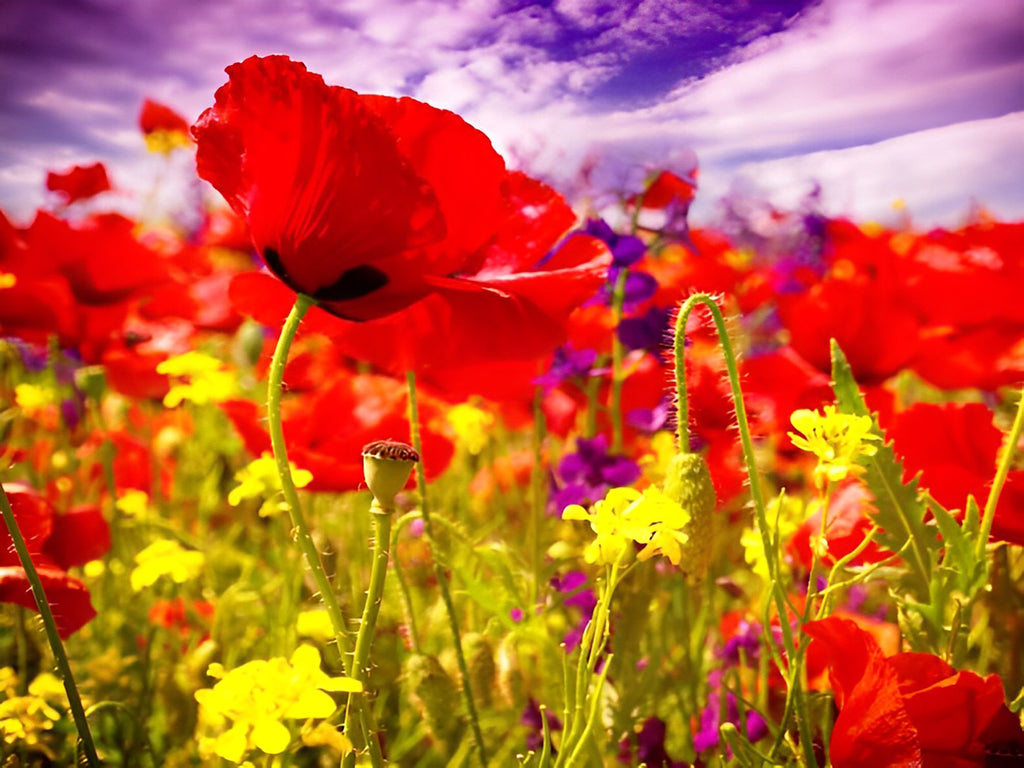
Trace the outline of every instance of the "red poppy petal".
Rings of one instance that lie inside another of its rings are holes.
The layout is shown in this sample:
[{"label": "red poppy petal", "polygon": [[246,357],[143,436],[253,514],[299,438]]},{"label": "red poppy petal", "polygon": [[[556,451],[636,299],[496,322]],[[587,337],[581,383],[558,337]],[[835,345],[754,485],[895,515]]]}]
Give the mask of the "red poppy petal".
[{"label": "red poppy petal", "polygon": [[371,291],[375,280],[393,278],[394,274],[381,275],[375,264],[383,258],[434,241],[442,235],[444,225],[435,196],[399,151],[394,135],[353,90],[327,86],[322,78],[282,55],[263,58],[253,57],[227,68],[229,82],[217,91],[215,105],[202,114],[192,130],[198,145],[198,174],[216,187],[238,213],[246,216],[256,247],[273,271],[294,289],[312,295],[329,289],[356,294]]},{"label": "red poppy petal", "polygon": [[506,213],[502,184],[508,175],[502,157],[496,152],[487,136],[454,113],[408,98],[397,99],[383,96],[365,96],[364,103],[383,120],[398,139],[398,146],[420,177],[429,183],[443,212],[447,230],[443,242],[429,248],[429,258],[437,263],[433,271],[437,274],[447,274],[462,270],[467,256],[481,249],[494,237],[496,229]]},{"label": "red poppy petal", "polygon": [[[52,535],[53,525],[53,511],[49,502],[36,490],[21,483],[4,483],[2,487],[7,497],[22,537],[25,541],[30,553],[38,553],[42,551],[46,541]],[[0,565],[17,566],[20,562],[9,533],[5,527],[0,530]]]},{"label": "red poppy petal", "polygon": [[[36,563],[36,568],[61,638],[66,639],[96,616],[87,587],[84,583],[56,567]],[[20,567],[0,567],[0,602],[13,603],[35,611],[37,607],[24,570]]]},{"label": "red poppy petal", "polygon": [[64,569],[82,565],[102,557],[110,548],[110,532],[108,524],[100,508],[95,505],[83,505],[74,508],[63,514],[56,515],[54,519],[54,529],[46,543],[44,552]]},{"label": "red poppy petal", "polygon": [[830,617],[803,625],[804,632],[813,638],[819,652],[826,655],[831,683],[840,712],[833,729],[829,750],[835,768],[876,768],[880,766],[921,765],[921,753],[917,731],[906,710],[895,670],[888,665],[875,639],[849,619]]}]

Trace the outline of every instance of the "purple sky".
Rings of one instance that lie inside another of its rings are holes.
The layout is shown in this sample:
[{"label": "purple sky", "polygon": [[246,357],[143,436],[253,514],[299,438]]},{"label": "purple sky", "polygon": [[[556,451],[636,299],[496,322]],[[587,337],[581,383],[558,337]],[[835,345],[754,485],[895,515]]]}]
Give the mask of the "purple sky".
[{"label": "purple sky", "polygon": [[140,204],[162,170],[160,158],[146,155],[136,124],[139,107],[146,96],[168,104],[192,120],[212,101],[226,65],[252,54],[287,53],[332,82],[366,92],[405,94],[457,111],[488,134],[510,163],[542,175],[569,195],[580,193],[579,168],[597,164],[593,178],[613,188],[648,168],[687,163],[693,151],[699,159],[701,188],[693,216],[712,221],[720,198],[732,190],[765,197],[780,205],[795,205],[820,181],[826,212],[887,220],[901,198],[917,223],[956,226],[976,200],[1004,219],[1024,219],[1024,0],[790,0],[733,2],[674,0],[336,0],[2,0],[0,18],[0,208],[22,221],[44,200],[44,172],[82,162],[105,160],[125,202]]}]

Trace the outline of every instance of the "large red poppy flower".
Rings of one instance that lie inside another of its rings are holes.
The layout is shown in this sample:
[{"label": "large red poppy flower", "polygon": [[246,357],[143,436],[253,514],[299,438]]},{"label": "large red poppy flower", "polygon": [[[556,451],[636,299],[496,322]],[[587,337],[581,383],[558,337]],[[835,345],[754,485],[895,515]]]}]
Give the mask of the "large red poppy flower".
[{"label": "large red poppy flower", "polygon": [[58,193],[67,205],[80,200],[87,199],[112,188],[104,163],[97,162],[90,165],[76,165],[63,172],[48,171],[46,182],[47,189]]},{"label": "large red poppy flower", "polygon": [[[84,582],[67,574],[66,569],[104,555],[110,544],[109,529],[98,507],[80,508],[63,515],[56,514],[44,497],[29,486],[14,483],[2,485],[43,586],[60,635],[65,639],[97,615]],[[10,602],[35,610],[36,606],[25,572],[16,553],[9,533],[5,528],[0,531],[0,602]]]},{"label": "large red poppy flower", "polygon": [[315,297],[323,307],[340,316],[361,320],[383,316],[411,304],[434,290],[433,281],[475,266],[470,262],[491,239],[503,215],[503,184],[509,172],[487,138],[456,115],[407,98],[368,96],[324,83],[323,79],[285,56],[253,57],[227,68],[229,82],[217,91],[215,105],[202,114],[192,130],[198,145],[198,170],[248,222],[254,244],[269,268],[293,290]]},{"label": "large red poppy flower", "polygon": [[[603,242],[580,233],[558,242],[576,218],[564,200],[549,187],[520,173],[511,173],[502,185],[503,215],[492,242],[472,255],[465,269],[451,277],[429,279],[435,292],[404,310],[360,324],[339,320],[313,308],[304,326],[307,331],[320,331],[334,340],[347,355],[399,375],[410,369],[425,377],[489,361],[534,359],[548,354],[565,339],[568,316],[597,290],[605,279],[610,257]],[[293,298],[267,275],[252,273],[239,276],[232,284],[231,296],[239,310],[270,326],[279,326]]]},{"label": "large red poppy flower", "polygon": [[986,747],[1024,743],[1020,725],[1005,705],[1002,683],[996,674],[984,678],[970,671],[958,671],[931,653],[902,653],[886,658],[873,636],[848,619],[832,617],[804,625],[804,631],[814,639],[810,649],[827,657],[830,682],[839,711],[830,742],[830,757],[835,768],[896,768],[902,766],[921,766],[925,768],[966,768],[985,764]]}]

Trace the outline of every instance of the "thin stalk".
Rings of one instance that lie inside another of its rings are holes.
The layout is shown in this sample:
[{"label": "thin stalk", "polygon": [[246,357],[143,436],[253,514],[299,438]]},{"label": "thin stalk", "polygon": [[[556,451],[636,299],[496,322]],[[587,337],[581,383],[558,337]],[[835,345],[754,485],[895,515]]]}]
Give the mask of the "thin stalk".
[{"label": "thin stalk", "polygon": [[[708,293],[698,293],[689,297],[680,308],[676,318],[674,337],[675,374],[677,393],[677,444],[680,451],[689,451],[689,416],[685,377],[685,327],[690,314],[697,304],[704,304],[711,313],[723,353],[731,389],[756,519],[766,553],[771,552],[771,538],[767,518],[763,493],[757,468],[745,405],[740,385],[737,362],[721,311]],[[777,565],[772,557],[767,557],[772,593],[778,611],[784,646],[791,666],[796,656],[796,646],[786,610],[786,598],[779,579]],[[815,765],[811,735],[799,680],[790,680],[790,684],[799,687],[794,693],[803,759],[808,766]]]},{"label": "thin stalk", "polygon": [[[417,654],[421,653],[416,617],[410,589],[402,570],[396,563],[395,574],[398,581],[405,611],[405,618],[409,627],[410,639],[413,651]],[[393,527],[392,533],[391,546],[392,551],[397,550],[398,538],[403,528],[418,517],[415,513],[411,512],[400,517]]]},{"label": "thin stalk", "polygon": [[32,594],[43,622],[44,628],[59,674],[63,681],[72,715],[87,764],[91,768],[99,768],[100,763],[79,693],[74,679],[63,643],[60,636],[41,581],[15,517],[5,490],[0,484],[0,510],[31,589]]},{"label": "thin stalk", "polygon": [[618,274],[613,290],[611,307],[613,318],[612,347],[612,369],[610,414],[612,425],[612,439],[611,452],[616,453],[621,452],[623,444],[622,392],[624,380],[623,371],[623,346],[619,338],[618,330],[623,314],[625,283],[628,271],[623,267]]},{"label": "thin stalk", "polygon": [[270,365],[268,385],[268,424],[273,452],[294,533],[294,537],[304,556],[331,621],[345,674],[350,676],[350,669],[346,663],[346,656],[350,653],[348,635],[344,617],[303,515],[300,500],[293,481],[285,443],[281,413],[283,374],[292,342],[302,319],[314,302],[313,298],[299,293],[282,329]]},{"label": "thin stalk", "polygon": [[984,510],[979,536],[976,547],[976,553],[979,559],[983,557],[987,546],[992,524],[999,498],[1008,475],[1014,454],[1024,428],[1024,389],[1022,389],[1019,399],[1015,419],[1003,445],[998,466]]},{"label": "thin stalk", "polygon": [[[393,507],[385,508],[374,498],[370,508],[375,527],[374,548],[370,580],[356,641],[352,667],[352,678],[363,684],[365,692],[369,675],[369,654],[382,601],[390,550]],[[353,694],[349,696],[345,719],[345,733],[351,735],[355,730],[357,718],[361,717],[359,700],[363,694]],[[365,732],[364,738],[370,750],[371,762],[374,766],[383,765],[378,746],[375,750],[376,739],[373,733]],[[351,755],[351,764],[355,762],[354,751]]]},{"label": "thin stalk", "polygon": [[464,698],[480,761],[483,766],[487,766],[487,754],[472,691],[468,668],[462,646],[459,626],[448,584],[448,577],[437,556],[437,549],[429,509],[425,471],[423,461],[421,432],[415,374],[411,369],[406,376],[409,395],[409,415],[411,439],[414,448],[419,456],[415,469],[418,490],[421,502],[421,512],[424,524],[424,531],[434,551],[433,565],[453,638],[453,644],[460,673]]}]

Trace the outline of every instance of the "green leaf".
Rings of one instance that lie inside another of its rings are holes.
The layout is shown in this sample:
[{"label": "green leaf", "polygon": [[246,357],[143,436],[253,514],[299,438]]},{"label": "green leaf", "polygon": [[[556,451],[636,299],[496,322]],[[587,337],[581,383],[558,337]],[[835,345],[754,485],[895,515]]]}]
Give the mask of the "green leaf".
[{"label": "green leaf", "polygon": [[987,581],[987,557],[978,555],[976,544],[980,531],[980,510],[972,495],[968,501],[963,523],[959,524],[951,514],[939,505],[932,505],[931,508],[942,534],[945,550],[941,565],[943,571],[952,574],[958,590],[970,601],[974,598]]},{"label": "green leaf", "polygon": [[925,524],[927,504],[918,492],[918,478],[903,484],[904,468],[865,403],[847,360],[834,338],[831,345],[833,386],[838,409],[842,413],[873,417],[873,432],[883,439],[875,455],[865,458],[865,482],[874,496],[877,510],[874,520],[882,529],[876,539],[894,553],[904,548],[904,558],[908,568],[904,583],[922,603],[930,603],[930,584],[939,549],[939,543],[935,527]]}]

